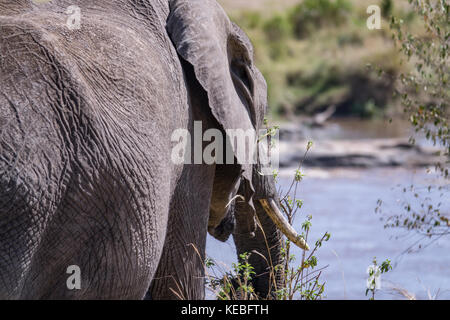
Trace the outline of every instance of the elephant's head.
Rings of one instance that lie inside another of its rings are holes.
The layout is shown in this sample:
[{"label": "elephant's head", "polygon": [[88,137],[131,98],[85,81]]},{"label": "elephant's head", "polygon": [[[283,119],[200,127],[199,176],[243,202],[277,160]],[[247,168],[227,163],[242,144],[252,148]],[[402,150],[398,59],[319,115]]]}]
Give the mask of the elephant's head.
[{"label": "elephant's head", "polygon": [[[215,121],[223,132],[232,129],[254,130],[255,138],[262,126],[267,107],[267,86],[263,76],[254,65],[253,56],[253,48],[249,39],[239,27],[231,22],[224,11],[215,0],[171,0],[170,5],[170,13],[167,24],[167,29],[181,59],[192,70],[202,92],[196,93],[205,96],[205,102]],[[273,177],[260,174],[260,163],[247,163],[237,152],[232,146],[231,150],[237,164],[217,164],[210,212],[209,233],[223,241],[233,232],[238,252],[250,252],[255,250],[276,264],[280,260],[281,232],[304,249],[306,244],[289,225],[278,208],[278,200]],[[257,273],[264,274],[268,263],[255,254],[253,260]],[[258,288],[261,293],[267,293],[267,276]]]}]

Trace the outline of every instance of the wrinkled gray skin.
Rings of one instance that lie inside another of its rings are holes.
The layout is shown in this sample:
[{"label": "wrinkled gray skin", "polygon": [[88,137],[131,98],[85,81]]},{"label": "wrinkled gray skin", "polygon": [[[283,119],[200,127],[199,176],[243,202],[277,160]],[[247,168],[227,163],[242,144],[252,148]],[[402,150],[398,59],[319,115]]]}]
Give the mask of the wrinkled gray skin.
[{"label": "wrinkled gray skin", "polygon": [[[233,24],[215,1],[112,0],[55,0],[44,5],[23,0],[0,0],[0,299],[143,299],[200,299],[204,298],[204,273],[203,264],[207,231],[223,241],[232,233],[239,253],[256,250],[268,257],[267,245],[272,248],[272,261],[278,264],[281,236],[256,200],[275,195],[273,178],[260,176],[251,165],[174,165],[171,160],[173,130],[184,128],[192,132],[194,119],[203,121],[203,129],[260,128],[266,107],[266,83],[254,64],[251,44],[241,30]],[[251,258],[258,275],[253,283],[262,295],[270,293],[267,263],[255,253]],[[82,14],[81,29],[72,31],[67,28],[65,10],[71,5],[79,6]],[[81,270],[81,290],[67,290],[67,271],[69,265],[79,265]],[[247,200],[235,202],[230,210],[225,206],[238,191]],[[268,240],[266,244],[259,228],[255,230],[255,210]]]}]

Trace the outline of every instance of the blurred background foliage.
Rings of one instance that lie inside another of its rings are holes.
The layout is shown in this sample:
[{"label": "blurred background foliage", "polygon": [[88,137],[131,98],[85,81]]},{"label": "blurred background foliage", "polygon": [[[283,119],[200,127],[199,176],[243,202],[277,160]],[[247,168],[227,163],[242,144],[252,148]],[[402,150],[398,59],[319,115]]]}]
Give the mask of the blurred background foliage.
[{"label": "blurred background foliage", "polygon": [[[389,26],[389,18],[391,14],[403,20],[409,30],[421,30],[421,24],[405,0],[392,1],[388,0],[280,0],[276,1],[264,0],[219,0],[233,21],[243,28],[251,38],[255,47],[256,63],[268,82],[271,116],[275,119],[290,119],[296,116],[308,116],[324,111],[331,106],[337,107],[335,116],[371,118],[384,117],[394,117],[401,114],[400,103],[393,98],[394,88],[394,80],[400,73],[407,73],[410,66],[402,62],[401,52],[395,46]],[[383,17],[382,28],[378,30],[369,30],[366,25],[368,17],[367,8],[373,4],[380,5]],[[385,71],[381,75],[368,65],[375,65]]]}]

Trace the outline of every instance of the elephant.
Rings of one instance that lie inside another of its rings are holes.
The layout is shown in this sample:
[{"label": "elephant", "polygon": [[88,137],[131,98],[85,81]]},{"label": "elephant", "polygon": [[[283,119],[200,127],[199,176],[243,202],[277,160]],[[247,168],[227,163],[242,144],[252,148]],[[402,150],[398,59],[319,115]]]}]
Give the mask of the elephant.
[{"label": "elephant", "polygon": [[[230,20],[216,0],[48,0],[0,0],[0,299],[205,299],[205,247],[208,232],[221,241],[233,237],[237,253],[255,252],[249,257],[256,274],[251,282],[260,297],[268,297],[276,286],[280,274],[269,272],[267,260],[276,265],[282,263],[283,234],[303,248],[308,246],[281,215],[273,176],[260,174],[261,162],[243,163],[230,147],[226,153],[235,159],[235,163],[173,162],[173,131],[181,129],[193,134],[197,122],[202,124],[202,133],[214,128],[225,134],[229,129],[258,130],[262,128],[267,108],[267,84],[254,63],[253,47],[244,32]],[[68,266],[78,266],[80,274],[80,287],[68,288]],[[74,28],[70,21],[74,11],[79,12],[79,26]],[[198,147],[190,146],[193,158]]]}]

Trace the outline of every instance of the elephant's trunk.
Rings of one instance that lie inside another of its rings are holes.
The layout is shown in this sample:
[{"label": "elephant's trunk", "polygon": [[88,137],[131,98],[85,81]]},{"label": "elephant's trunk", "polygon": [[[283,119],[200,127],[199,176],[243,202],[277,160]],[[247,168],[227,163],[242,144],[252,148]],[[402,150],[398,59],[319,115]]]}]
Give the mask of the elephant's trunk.
[{"label": "elephant's trunk", "polygon": [[[276,266],[285,264],[281,253],[283,245],[282,239],[283,235],[282,230],[286,230],[285,223],[275,223],[276,219],[272,218],[267,212],[260,201],[256,201],[256,199],[273,199],[274,203],[280,200],[276,191],[275,182],[272,176],[263,176],[259,174],[260,170],[257,166],[254,170],[252,180],[254,189],[253,202],[256,213],[257,227],[255,233],[248,233],[248,226],[245,225],[246,220],[242,217],[251,214],[252,210],[249,206],[247,202],[237,200],[235,203],[234,213],[236,218],[236,227],[233,236],[237,249],[238,257],[244,253],[250,253],[249,263],[254,269],[255,274],[252,280],[252,284],[256,292],[261,298],[265,298],[277,290],[281,289],[282,268],[276,268]],[[241,187],[239,194],[245,194],[245,190]]]},{"label": "elephant's trunk", "polygon": [[[276,268],[277,265],[283,265],[283,259],[281,254],[281,250],[283,245],[282,240],[282,233],[273,221],[266,213],[260,202],[255,202],[256,215],[258,222],[258,226],[254,234],[244,233],[234,233],[233,236],[237,251],[238,256],[244,253],[250,253],[249,263],[254,269],[255,275],[252,276],[252,284],[256,292],[261,298],[265,298],[281,288],[281,284],[282,268]],[[236,204],[236,211],[243,209],[238,202]]]}]

